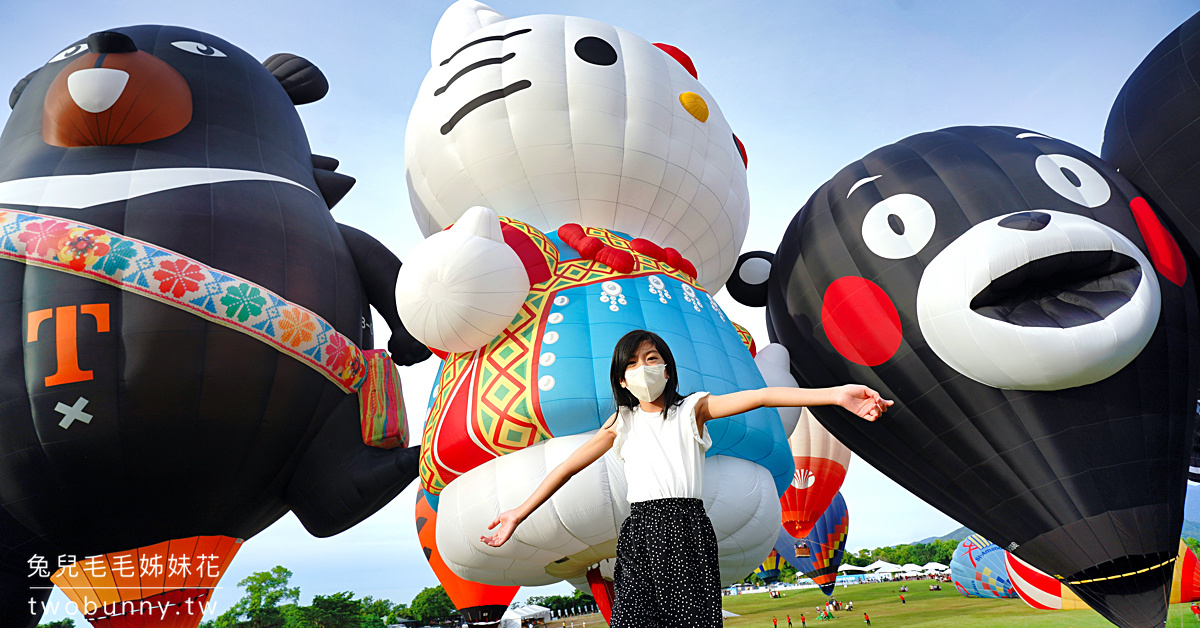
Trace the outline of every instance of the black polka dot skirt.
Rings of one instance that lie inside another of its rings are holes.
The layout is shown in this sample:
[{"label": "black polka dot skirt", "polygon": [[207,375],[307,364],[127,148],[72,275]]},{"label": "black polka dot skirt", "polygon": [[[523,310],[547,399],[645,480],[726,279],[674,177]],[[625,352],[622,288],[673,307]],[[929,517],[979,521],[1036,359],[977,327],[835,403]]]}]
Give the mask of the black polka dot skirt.
[{"label": "black polka dot skirt", "polygon": [[720,579],[715,532],[699,498],[671,498],[632,503],[632,514],[623,522],[619,533],[614,577],[615,597],[611,628],[684,627],[722,627]]}]

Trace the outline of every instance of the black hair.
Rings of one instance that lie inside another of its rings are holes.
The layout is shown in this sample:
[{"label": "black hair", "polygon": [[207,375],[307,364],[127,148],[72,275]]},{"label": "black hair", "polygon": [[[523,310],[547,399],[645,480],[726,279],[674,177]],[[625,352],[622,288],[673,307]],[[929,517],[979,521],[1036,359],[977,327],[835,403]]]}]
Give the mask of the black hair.
[{"label": "black hair", "polygon": [[625,334],[616,344],[610,369],[610,380],[615,401],[618,407],[636,408],[640,406],[640,401],[626,388],[621,386],[629,362],[635,359],[638,350],[643,343],[648,341],[652,343],[662,357],[666,365],[667,380],[663,395],[663,409],[662,413],[664,420],[669,409],[682,403],[685,397],[678,392],[678,380],[675,360],[666,342],[654,332],[638,329]]}]

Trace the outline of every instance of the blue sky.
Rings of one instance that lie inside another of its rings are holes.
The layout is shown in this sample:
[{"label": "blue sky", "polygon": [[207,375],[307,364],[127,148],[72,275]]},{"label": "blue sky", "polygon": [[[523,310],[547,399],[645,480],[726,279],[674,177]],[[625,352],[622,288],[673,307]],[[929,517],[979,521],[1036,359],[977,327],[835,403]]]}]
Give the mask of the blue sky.
[{"label": "blue sky", "polygon": [[[752,218],[744,250],[775,250],[781,230],[813,191],[846,164],[874,149],[915,133],[961,124],[1018,126],[1063,139],[1098,153],[1108,110],[1125,78],[1157,42],[1196,10],[1191,2],[1061,2],[883,0],[738,2],[496,0],[491,6],[510,16],[547,13],[587,16],[630,30],[652,41],[674,44],[687,52],[748,152]],[[429,63],[429,41],[447,1],[291,2],[120,0],[88,3],[49,0],[7,3],[0,27],[0,85],[12,85],[71,42],[99,29],[138,24],[177,24],[213,33],[263,59],[276,52],[293,52],[314,61],[328,77],[332,90],[324,100],[300,108],[314,152],[334,156],[359,183],[333,213],[341,221],[371,232],[403,257],[420,238],[409,207],[403,172],[403,136],[408,113]],[[389,506],[356,528],[333,539],[312,539],[290,515],[247,543],[227,575],[216,601],[224,608],[238,598],[237,580],[280,563],[291,569],[303,598],[345,590],[406,602],[436,580],[426,564],[413,531],[413,491],[411,487]],[[843,491],[853,515],[849,546],[855,548],[895,544],[947,532],[958,526],[856,458]],[[434,368],[428,363],[402,372],[413,429],[418,435]],[[765,343],[764,311],[740,307],[722,294],[721,305]],[[517,598],[569,589],[565,584],[521,590]]]}]

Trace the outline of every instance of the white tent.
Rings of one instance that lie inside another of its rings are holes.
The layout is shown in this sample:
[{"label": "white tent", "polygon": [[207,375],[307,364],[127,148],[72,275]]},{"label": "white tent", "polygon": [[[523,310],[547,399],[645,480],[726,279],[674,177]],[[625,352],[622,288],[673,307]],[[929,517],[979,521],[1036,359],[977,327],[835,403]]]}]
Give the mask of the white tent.
[{"label": "white tent", "polygon": [[521,628],[522,621],[532,619],[540,619],[544,621],[548,621],[552,619],[550,610],[544,607],[536,605],[526,606],[508,609],[503,615],[498,628]]},{"label": "white tent", "polygon": [[905,572],[917,573],[922,571],[924,568],[915,564],[911,563],[907,563],[900,568]]},{"label": "white tent", "polygon": [[948,571],[949,567],[940,563],[931,561],[926,564],[922,567],[925,571],[932,572],[941,572]]},{"label": "white tent", "polygon": [[880,560],[879,560],[864,568],[865,570],[877,573],[893,573],[903,571],[903,568],[897,565]]},{"label": "white tent", "polygon": [[848,564],[844,564],[838,567],[838,573],[864,573],[868,571],[868,568]]}]

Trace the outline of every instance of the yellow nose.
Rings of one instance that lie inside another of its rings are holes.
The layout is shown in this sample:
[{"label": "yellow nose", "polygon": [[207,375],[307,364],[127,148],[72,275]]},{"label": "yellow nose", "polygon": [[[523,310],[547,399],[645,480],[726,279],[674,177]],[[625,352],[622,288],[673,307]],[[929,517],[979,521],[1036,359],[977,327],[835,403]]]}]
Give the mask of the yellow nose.
[{"label": "yellow nose", "polygon": [[693,92],[684,92],[679,97],[682,106],[694,117],[702,123],[707,121],[709,114],[709,110],[706,102],[700,95]]}]

